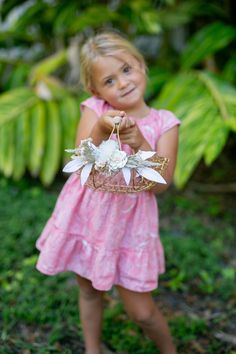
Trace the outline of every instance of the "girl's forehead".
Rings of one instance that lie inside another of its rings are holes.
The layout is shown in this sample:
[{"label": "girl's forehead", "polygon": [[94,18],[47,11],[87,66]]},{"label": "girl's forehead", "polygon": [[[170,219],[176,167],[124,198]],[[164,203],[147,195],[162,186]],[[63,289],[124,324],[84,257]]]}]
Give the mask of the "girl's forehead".
[{"label": "girl's forehead", "polygon": [[94,61],[91,69],[96,70],[97,67],[100,71],[104,69],[106,71],[110,69],[110,68],[117,69],[121,68],[124,64],[138,64],[138,60],[135,57],[128,53],[116,53],[108,55],[96,57],[98,58]]},{"label": "girl's forehead", "polygon": [[94,63],[96,66],[96,63],[107,62],[109,61],[115,63],[113,64],[117,63],[117,65],[125,63],[137,62],[137,60],[131,53],[123,51],[116,51],[116,52],[106,55],[102,56],[102,55],[97,57]]},{"label": "girl's forehead", "polygon": [[114,75],[124,64],[122,61],[111,56],[108,56],[104,57],[98,57],[92,66],[92,73],[93,81],[96,82],[102,82],[106,77]]}]

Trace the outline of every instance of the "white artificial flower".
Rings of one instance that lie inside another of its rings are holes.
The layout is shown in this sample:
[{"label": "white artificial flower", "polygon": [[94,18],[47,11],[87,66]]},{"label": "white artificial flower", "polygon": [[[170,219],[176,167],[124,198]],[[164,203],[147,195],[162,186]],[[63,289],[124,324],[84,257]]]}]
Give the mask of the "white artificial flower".
[{"label": "white artificial flower", "polygon": [[108,141],[103,141],[99,146],[97,152],[97,157],[95,163],[95,168],[98,169],[104,168],[106,164],[109,160],[114,151],[118,148],[118,145],[116,141],[112,140],[106,140]]},{"label": "white artificial flower", "polygon": [[108,162],[109,166],[111,170],[116,170],[124,167],[125,166],[128,159],[126,152],[118,150],[115,150],[111,156]]},{"label": "white artificial flower", "polygon": [[98,146],[99,153],[103,158],[107,157],[107,161],[109,159],[112,154],[118,147],[118,143],[116,141],[112,140],[106,140],[108,141],[104,141]]}]

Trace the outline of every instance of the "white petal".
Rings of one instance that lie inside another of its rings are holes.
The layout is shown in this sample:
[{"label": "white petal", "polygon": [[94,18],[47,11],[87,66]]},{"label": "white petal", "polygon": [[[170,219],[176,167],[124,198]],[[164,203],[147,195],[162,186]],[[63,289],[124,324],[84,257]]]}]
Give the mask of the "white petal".
[{"label": "white petal", "polygon": [[164,179],[158,172],[153,169],[148,167],[143,167],[145,168],[137,168],[137,172],[142,176],[149,180],[159,183],[166,184],[166,181]]},{"label": "white petal", "polygon": [[65,149],[65,151],[70,153],[74,153],[78,150],[76,149]]},{"label": "white petal", "polygon": [[75,172],[81,168],[84,164],[84,161],[79,158],[75,158],[77,159],[74,159],[65,165],[62,171],[65,172],[70,173]]},{"label": "white petal", "polygon": [[81,181],[81,185],[83,186],[86,182],[89,176],[93,166],[93,163],[89,163],[85,165],[82,170],[81,173],[80,177]]},{"label": "white petal", "polygon": [[126,184],[129,185],[131,177],[131,170],[129,168],[125,167],[124,168],[123,166],[122,171]]},{"label": "white petal", "polygon": [[142,151],[140,150],[139,152],[141,156],[142,159],[145,160],[153,156],[153,154],[154,156],[156,152],[154,151]]}]

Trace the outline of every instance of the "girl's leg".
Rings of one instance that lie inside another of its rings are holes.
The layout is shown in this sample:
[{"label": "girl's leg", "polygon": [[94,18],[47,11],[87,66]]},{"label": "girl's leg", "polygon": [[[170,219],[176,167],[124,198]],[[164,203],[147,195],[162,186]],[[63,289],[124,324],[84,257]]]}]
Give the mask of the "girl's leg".
[{"label": "girl's leg", "polygon": [[80,312],[80,317],[82,325],[86,350],[84,354],[101,354],[101,330],[102,326],[103,304],[103,292],[94,289],[91,283],[88,279],[83,278],[77,274],[77,280],[79,284],[80,288],[79,304]]},{"label": "girl's leg", "polygon": [[161,313],[157,307],[154,301],[150,292],[142,293],[134,292],[119,286],[117,286],[120,295],[124,303],[125,308],[130,318],[139,325],[141,326],[144,331],[155,343],[160,350],[161,354],[176,354],[176,350],[166,321]]}]

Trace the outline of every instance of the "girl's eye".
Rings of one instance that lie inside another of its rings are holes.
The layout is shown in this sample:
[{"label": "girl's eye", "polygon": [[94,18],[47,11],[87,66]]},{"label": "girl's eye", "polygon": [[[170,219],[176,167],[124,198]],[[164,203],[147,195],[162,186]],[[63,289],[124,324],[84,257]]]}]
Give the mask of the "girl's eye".
[{"label": "girl's eye", "polygon": [[114,79],[110,78],[105,81],[105,85],[108,85],[109,86],[113,84],[113,80]]},{"label": "girl's eye", "polygon": [[131,66],[128,65],[124,67],[123,72],[125,73],[129,73],[131,70]]}]

